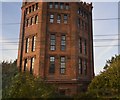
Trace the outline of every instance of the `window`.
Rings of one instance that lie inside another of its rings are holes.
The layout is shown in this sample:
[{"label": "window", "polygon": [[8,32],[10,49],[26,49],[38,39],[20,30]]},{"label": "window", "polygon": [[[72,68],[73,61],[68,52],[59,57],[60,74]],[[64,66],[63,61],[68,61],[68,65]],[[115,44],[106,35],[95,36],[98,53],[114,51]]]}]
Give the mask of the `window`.
[{"label": "window", "polygon": [[79,17],[77,24],[78,24],[78,28],[80,28],[80,19]]},{"label": "window", "polygon": [[50,37],[50,50],[54,51],[55,50],[55,46],[56,42],[55,44],[56,40],[55,35],[52,34]]},{"label": "window", "polygon": [[32,39],[32,51],[35,51],[35,47],[36,41],[36,36],[33,36]]},{"label": "window", "polygon": [[84,74],[87,75],[87,60],[84,60]]},{"label": "window", "polygon": [[79,58],[79,74],[82,74],[82,60],[83,59]]},{"label": "window", "polygon": [[79,38],[79,53],[82,53],[82,40],[83,39]]},{"label": "window", "polygon": [[49,4],[49,8],[53,8],[53,3],[51,1]]},{"label": "window", "polygon": [[55,73],[55,58],[56,57],[52,56],[50,58],[50,64],[49,73],[51,74]]},{"label": "window", "polygon": [[30,25],[33,25],[34,23],[34,17],[32,17],[31,20]]},{"label": "window", "polygon": [[36,4],[36,10],[38,10],[39,9],[38,4],[37,2]]},{"label": "window", "polygon": [[78,14],[80,14],[80,9],[79,11],[80,7],[77,11]]},{"label": "window", "polygon": [[87,51],[86,40],[84,40],[84,54],[87,54]]},{"label": "window", "polygon": [[26,19],[26,27],[30,26],[29,25],[29,19]]},{"label": "window", "polygon": [[60,60],[60,74],[65,74],[66,65],[65,62],[65,57],[61,57]]},{"label": "window", "polygon": [[54,15],[52,14],[50,14],[50,23],[53,23],[54,21]]},{"label": "window", "polygon": [[61,21],[61,15],[58,15],[57,18],[57,23],[60,23]]},{"label": "window", "polygon": [[67,14],[64,14],[64,23],[67,24],[68,20],[67,22],[68,18]]},{"label": "window", "polygon": [[58,6],[58,2],[55,2],[55,7],[57,10]]},{"label": "window", "polygon": [[29,49],[29,38],[27,38],[26,41],[26,48],[25,52],[28,53]]},{"label": "window", "polygon": [[82,16],[82,11],[80,7],[77,12],[79,14]]},{"label": "window", "polygon": [[65,7],[66,10],[70,9],[69,8],[69,4],[66,4]]},{"label": "window", "polygon": [[24,71],[26,71],[27,65],[27,59],[25,59],[24,62]]},{"label": "window", "polygon": [[82,21],[82,30],[84,30],[84,21]]},{"label": "window", "polygon": [[60,3],[60,9],[63,9],[64,7],[64,3]]},{"label": "window", "polygon": [[26,8],[26,14],[29,14],[28,8]]},{"label": "window", "polygon": [[31,60],[30,73],[33,74],[34,68],[35,58],[33,57],[32,56]]},{"label": "window", "polygon": [[35,11],[35,7],[36,6],[32,5],[32,11]]},{"label": "window", "polygon": [[60,3],[60,9],[63,9],[64,7],[64,3]]},{"label": "window", "polygon": [[29,13],[31,13],[31,5],[29,8]]},{"label": "window", "polygon": [[38,24],[38,15],[36,15],[35,18],[35,24]]},{"label": "window", "polygon": [[66,48],[66,37],[67,36],[63,35],[61,37],[61,49],[63,52]]},{"label": "window", "polygon": [[89,24],[85,23],[85,30],[88,30],[88,25]]}]

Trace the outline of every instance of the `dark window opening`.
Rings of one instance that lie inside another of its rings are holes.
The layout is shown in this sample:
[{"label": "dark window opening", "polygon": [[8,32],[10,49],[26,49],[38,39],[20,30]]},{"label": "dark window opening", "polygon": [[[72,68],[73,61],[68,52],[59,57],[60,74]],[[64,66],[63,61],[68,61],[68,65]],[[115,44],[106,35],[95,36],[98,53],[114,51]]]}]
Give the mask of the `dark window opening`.
[{"label": "dark window opening", "polygon": [[50,58],[50,63],[49,72],[50,74],[54,74],[55,72],[55,58],[56,57],[52,56]]},{"label": "dark window opening", "polygon": [[50,23],[53,23],[54,21],[54,15],[52,14],[50,14]]},{"label": "dark window opening", "polygon": [[57,18],[57,23],[61,23],[61,15],[58,15]]},{"label": "dark window opening", "polygon": [[65,74],[66,66],[66,62],[65,57],[61,57],[60,60],[60,74]]},{"label": "dark window opening", "polygon": [[29,38],[26,39],[26,44],[25,53],[28,53],[29,49]]},{"label": "dark window opening", "polygon": [[63,35],[61,37],[61,49],[63,52],[66,48],[66,37],[67,36]]},{"label": "dark window opening", "polygon": [[84,60],[84,74],[87,75],[87,60]]},{"label": "dark window opening", "polygon": [[60,9],[63,9],[64,7],[64,3],[60,3]]},{"label": "dark window opening", "polygon": [[39,6],[38,8],[38,3],[36,3],[36,10],[38,10]]},{"label": "dark window opening", "polygon": [[66,4],[65,7],[66,10],[70,9],[69,8],[69,4]]},{"label": "dark window opening", "polygon": [[82,53],[82,40],[83,39],[79,38],[79,53]]},{"label": "dark window opening", "polygon": [[82,74],[82,60],[83,59],[79,58],[79,74]]},{"label": "dark window opening", "polygon": [[24,62],[24,71],[26,71],[27,65],[27,59],[25,59]]},{"label": "dark window opening", "polygon": [[38,24],[38,15],[36,15],[35,18],[35,24]]},{"label": "dark window opening", "polygon": [[49,8],[53,8],[53,2],[50,2],[49,4]]},{"label": "dark window opening", "polygon": [[67,24],[68,22],[68,15],[66,14],[64,14],[64,23]]},{"label": "dark window opening", "polygon": [[33,36],[32,39],[32,51],[35,51],[35,47],[36,41],[36,36]]},{"label": "dark window opening", "polygon": [[54,51],[56,46],[56,38],[54,34],[53,34],[51,35],[50,36],[50,50]]},{"label": "dark window opening", "polygon": [[34,69],[34,65],[35,59],[36,58],[32,57],[31,60],[30,73],[33,74]]},{"label": "dark window opening", "polygon": [[58,6],[58,2],[55,2],[55,7],[57,10]]}]

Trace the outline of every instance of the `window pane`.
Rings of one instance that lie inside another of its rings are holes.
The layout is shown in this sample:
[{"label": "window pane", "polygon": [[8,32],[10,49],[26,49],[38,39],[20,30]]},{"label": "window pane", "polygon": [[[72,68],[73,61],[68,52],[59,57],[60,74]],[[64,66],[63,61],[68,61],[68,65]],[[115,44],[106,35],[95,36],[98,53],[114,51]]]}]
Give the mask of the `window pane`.
[{"label": "window pane", "polygon": [[55,45],[55,40],[51,40],[50,45]]},{"label": "window pane", "polygon": [[64,5],[64,3],[60,3],[60,9],[63,9]]},{"label": "window pane", "polygon": [[36,15],[35,18],[35,24],[38,24],[38,15]]},{"label": "window pane", "polygon": [[61,57],[60,60],[61,64],[60,65],[60,73],[63,74],[65,73],[66,65],[65,61],[65,57]]},{"label": "window pane", "polygon": [[50,46],[50,50],[55,50],[55,46]]},{"label": "window pane", "polygon": [[55,39],[55,35],[51,35],[50,38],[51,39]]},{"label": "window pane", "polygon": [[66,4],[65,9],[68,10],[69,8],[69,4]]},{"label": "window pane", "polygon": [[24,71],[26,71],[27,65],[27,59],[25,59],[24,64]]},{"label": "window pane", "polygon": [[49,4],[49,8],[53,8],[53,3],[51,1]]},{"label": "window pane", "polygon": [[61,68],[63,69],[60,69],[60,73],[63,74],[65,73],[65,69]]},{"label": "window pane", "polygon": [[51,13],[50,18],[54,18],[54,15],[52,14]]},{"label": "window pane", "polygon": [[38,3],[36,3],[36,11],[38,8]]},{"label": "window pane", "polygon": [[36,41],[36,36],[33,36],[32,39],[32,51],[35,51],[35,47]]},{"label": "window pane", "polygon": [[54,15],[52,14],[50,14],[50,23],[53,23],[54,21]]},{"label": "window pane", "polygon": [[80,37],[79,42],[79,53],[82,53],[82,39]]},{"label": "window pane", "polygon": [[32,74],[34,69],[34,65],[35,59],[36,58],[32,57],[31,60],[30,73]]},{"label": "window pane", "polygon": [[66,41],[61,41],[61,45],[66,45]]},{"label": "window pane", "polygon": [[64,15],[64,22],[66,25],[68,18],[68,17],[65,13]]},{"label": "window pane", "polygon": [[58,2],[55,2],[55,7],[57,10],[58,6]]},{"label": "window pane", "polygon": [[63,51],[67,48],[63,45],[61,47],[62,52]]},{"label": "window pane", "polygon": [[61,68],[65,68],[65,63],[61,63]]},{"label": "window pane", "polygon": [[50,62],[54,62],[55,61],[55,57],[50,57]]},{"label": "window pane", "polygon": [[80,57],[79,62],[79,74],[82,74],[82,59]]},{"label": "window pane", "polygon": [[27,38],[26,41],[26,48],[25,52],[28,53],[29,49],[29,38]]},{"label": "window pane", "polygon": [[49,73],[54,73],[55,71],[55,57],[50,57],[50,64]]},{"label": "window pane", "polygon": [[64,40],[67,38],[64,36],[62,36],[61,39]]},{"label": "window pane", "polygon": [[31,5],[29,8],[29,13],[31,13]]},{"label": "window pane", "polygon": [[57,23],[60,23],[61,20],[61,16],[59,14],[57,17]]},{"label": "window pane", "polygon": [[50,38],[50,50],[55,50],[55,43],[56,45],[55,41],[56,43],[55,36],[56,35],[51,35]]}]

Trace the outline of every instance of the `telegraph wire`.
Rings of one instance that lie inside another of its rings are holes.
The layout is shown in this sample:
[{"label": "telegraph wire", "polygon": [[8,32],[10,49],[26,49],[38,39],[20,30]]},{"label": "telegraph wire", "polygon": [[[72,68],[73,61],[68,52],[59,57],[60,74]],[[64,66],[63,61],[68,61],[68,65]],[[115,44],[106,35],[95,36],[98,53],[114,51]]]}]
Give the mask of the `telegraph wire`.
[{"label": "telegraph wire", "polygon": [[[94,19],[91,21],[103,21],[108,20],[106,21],[113,20],[119,20],[120,18],[104,18],[102,19]],[[4,23],[0,24],[1,25],[12,25],[21,24],[23,23]],[[40,23],[42,22],[37,22]]]},{"label": "telegraph wire", "polygon": [[[106,36],[104,37],[111,36],[119,36],[120,34],[108,34],[104,35],[96,34],[98,35],[94,35],[92,36],[99,37],[103,37]],[[4,40],[10,40],[17,39],[17,40],[22,38],[7,38],[5,39],[1,39]]]},{"label": "telegraph wire", "polygon": [[[93,42],[104,42],[115,41],[119,41],[120,39],[119,38],[117,39],[93,39]],[[16,41],[10,42],[6,42],[0,41],[0,43],[14,43],[12,44],[17,43],[18,43],[18,44],[23,42]],[[35,40],[37,41],[35,42],[46,42],[41,40],[42,41]],[[68,41],[74,41],[72,40],[65,40]],[[25,43],[25,42],[24,41],[24,43]]]},{"label": "telegraph wire", "polygon": [[[92,47],[107,47],[114,46],[118,46],[116,47],[120,46],[120,45],[97,45]],[[1,50],[19,50],[17,49],[0,49]],[[34,48],[37,49],[39,48]],[[39,49],[41,49],[40,47]]]}]

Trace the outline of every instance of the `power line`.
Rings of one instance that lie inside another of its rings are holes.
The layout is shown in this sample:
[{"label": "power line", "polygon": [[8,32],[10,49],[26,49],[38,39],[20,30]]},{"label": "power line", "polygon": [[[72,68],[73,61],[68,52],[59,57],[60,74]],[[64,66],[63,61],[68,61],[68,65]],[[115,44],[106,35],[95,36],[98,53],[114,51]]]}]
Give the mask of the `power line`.
[{"label": "power line", "polygon": [[[93,39],[93,42],[102,41],[102,42],[105,41],[114,41],[118,40],[116,41],[120,40],[119,38],[117,39]],[[6,42],[0,41],[0,43],[21,43],[23,42],[16,41],[10,42]],[[38,42],[46,42],[44,41],[40,40],[42,41],[35,41]],[[68,41],[75,41],[73,40],[65,40]]]},{"label": "power line", "polygon": [[[94,35],[92,36],[99,37],[99,36],[101,37],[104,36],[102,37],[107,36],[119,36],[120,34],[109,34],[103,35],[97,34],[99,35]],[[17,40],[22,38],[7,38],[5,39],[1,39],[4,40],[11,40],[16,39]]]},{"label": "power line", "polygon": [[120,35],[120,34],[111,34],[101,35],[97,34],[99,35],[92,35],[94,36],[98,36],[96,37],[101,36],[116,36]]},{"label": "power line", "polygon": [[[120,46],[120,45],[97,45],[99,46],[95,45],[97,46],[92,46],[96,48],[97,47],[106,47],[117,46],[117,47]],[[19,50],[17,49],[0,49],[1,50],[7,50],[5,51],[14,50]],[[38,49],[37,47],[36,49]],[[39,49],[40,49],[40,48],[39,47]]]},{"label": "power line", "polygon": [[[93,19],[93,21],[103,21],[108,20],[106,21],[112,20],[116,20],[120,19],[120,18],[105,18],[101,19]],[[23,24],[18,22],[16,23],[4,23],[0,24],[1,25],[12,25],[21,24]],[[37,22],[40,23],[42,22]]]}]

